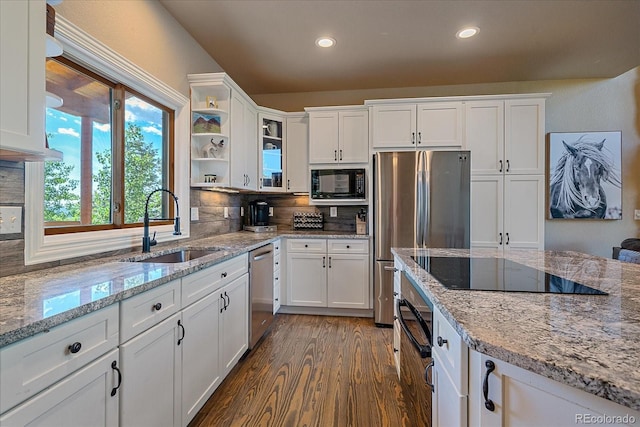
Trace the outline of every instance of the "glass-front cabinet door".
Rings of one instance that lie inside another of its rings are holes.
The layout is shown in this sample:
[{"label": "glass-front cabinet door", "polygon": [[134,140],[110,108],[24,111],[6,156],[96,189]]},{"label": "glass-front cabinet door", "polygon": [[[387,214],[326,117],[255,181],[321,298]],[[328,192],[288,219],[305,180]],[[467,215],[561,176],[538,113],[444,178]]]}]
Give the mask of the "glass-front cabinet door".
[{"label": "glass-front cabinet door", "polygon": [[259,182],[260,190],[265,191],[282,192],[286,191],[286,180],[285,161],[286,141],[284,136],[286,133],[284,117],[274,114],[260,113],[259,118],[261,141],[259,145]]}]

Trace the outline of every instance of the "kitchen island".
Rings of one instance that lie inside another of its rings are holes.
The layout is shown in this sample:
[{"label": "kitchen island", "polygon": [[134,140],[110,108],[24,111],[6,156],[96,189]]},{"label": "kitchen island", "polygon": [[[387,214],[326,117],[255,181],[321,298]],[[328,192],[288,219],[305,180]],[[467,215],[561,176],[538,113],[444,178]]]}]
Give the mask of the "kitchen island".
[{"label": "kitchen island", "polygon": [[[491,249],[393,249],[397,262],[416,288],[453,327],[470,350],[494,357],[525,370],[611,401],[636,411],[640,410],[640,294],[640,266],[574,252],[523,250],[512,250],[505,254]],[[412,256],[505,258],[603,291],[609,295],[584,295],[447,289],[413,260]]]}]

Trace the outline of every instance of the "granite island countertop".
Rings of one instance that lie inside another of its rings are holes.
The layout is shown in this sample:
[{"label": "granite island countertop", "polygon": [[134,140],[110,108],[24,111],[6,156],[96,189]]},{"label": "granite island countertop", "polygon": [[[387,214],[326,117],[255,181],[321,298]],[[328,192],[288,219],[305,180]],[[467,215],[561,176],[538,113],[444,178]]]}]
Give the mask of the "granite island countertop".
[{"label": "granite island countertop", "polygon": [[[23,274],[8,276],[0,278],[0,348],[47,330],[58,325],[158,286],[245,253],[281,238],[366,239],[371,236],[327,231],[295,231],[287,230],[270,233],[237,232],[200,239],[190,239],[152,248],[151,253],[143,254],[139,252],[102,258]],[[173,252],[182,248],[205,249],[214,248],[218,250],[212,254],[183,263],[142,263],[133,261]]]},{"label": "granite island countertop", "polygon": [[412,260],[412,255],[479,257],[504,257],[494,249],[395,249],[391,250],[404,263],[404,270],[421,291],[442,313],[455,328],[469,348],[538,374],[636,410],[640,410],[640,293],[640,265],[633,264],[567,251],[510,250],[504,258],[605,291],[609,295],[583,295],[493,291],[449,290]]}]

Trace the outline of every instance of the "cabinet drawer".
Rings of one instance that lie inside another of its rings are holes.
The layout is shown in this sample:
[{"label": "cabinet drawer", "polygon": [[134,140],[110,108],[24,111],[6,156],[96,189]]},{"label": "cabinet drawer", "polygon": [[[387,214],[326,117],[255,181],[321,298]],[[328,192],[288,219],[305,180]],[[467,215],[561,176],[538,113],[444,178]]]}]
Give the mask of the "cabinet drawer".
[{"label": "cabinet drawer", "polygon": [[287,252],[310,253],[325,253],[326,251],[327,243],[325,239],[288,239],[287,242]]},{"label": "cabinet drawer", "polygon": [[123,343],[173,314],[177,312],[181,307],[180,300],[180,280],[175,280],[166,284],[142,293],[133,297],[120,302],[120,322],[121,328],[120,339],[120,343]]},{"label": "cabinet drawer", "polygon": [[273,242],[274,256],[276,256],[280,254],[281,247],[282,243],[282,240],[277,240]]},{"label": "cabinet drawer", "polygon": [[329,253],[368,253],[368,240],[350,240],[328,239],[327,241]]},{"label": "cabinet drawer", "polygon": [[187,276],[182,279],[182,306],[185,307],[197,301],[203,297],[225,285],[248,271],[248,265],[247,263],[248,257],[247,253],[194,273]]},{"label": "cabinet drawer", "polygon": [[468,360],[468,348],[452,325],[443,316],[438,309],[434,306],[433,315],[433,332],[432,330],[433,344],[432,351],[437,354],[441,362],[443,369],[456,387],[459,393],[463,395],[467,394]]},{"label": "cabinet drawer", "polygon": [[[114,304],[97,311],[86,315],[53,328],[48,332],[31,337],[0,349],[0,414],[44,389],[117,346],[119,326],[118,305]],[[70,347],[76,343],[80,343],[78,352],[73,353]]]}]

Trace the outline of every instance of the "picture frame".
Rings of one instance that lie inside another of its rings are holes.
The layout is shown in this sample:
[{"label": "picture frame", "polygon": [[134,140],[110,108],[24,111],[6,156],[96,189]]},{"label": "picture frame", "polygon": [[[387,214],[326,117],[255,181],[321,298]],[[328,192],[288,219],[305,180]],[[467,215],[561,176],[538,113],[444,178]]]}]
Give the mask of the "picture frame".
[{"label": "picture frame", "polygon": [[548,149],[549,168],[548,195],[549,219],[594,219],[611,220],[622,219],[622,194],[621,161],[622,142],[620,131],[586,131],[582,132],[552,132],[548,134]]},{"label": "picture frame", "polygon": [[221,131],[221,119],[219,115],[215,114],[209,114],[193,112],[192,115],[192,134],[219,134]]},{"label": "picture frame", "polygon": [[217,109],[218,107],[217,98],[214,96],[207,96],[206,99],[206,108]]}]

